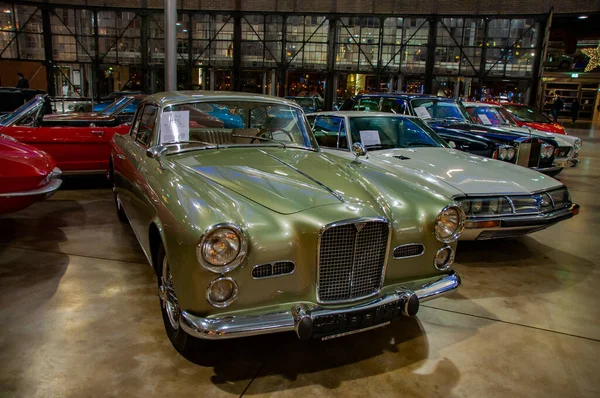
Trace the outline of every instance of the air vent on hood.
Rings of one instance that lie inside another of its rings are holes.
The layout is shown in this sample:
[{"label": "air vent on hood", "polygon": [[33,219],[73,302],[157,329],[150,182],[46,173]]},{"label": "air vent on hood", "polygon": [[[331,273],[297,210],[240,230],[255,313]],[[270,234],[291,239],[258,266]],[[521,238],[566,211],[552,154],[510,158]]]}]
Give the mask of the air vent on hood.
[{"label": "air vent on hood", "polygon": [[408,160],[411,158],[401,155],[394,155],[393,157],[397,158],[401,160]]}]

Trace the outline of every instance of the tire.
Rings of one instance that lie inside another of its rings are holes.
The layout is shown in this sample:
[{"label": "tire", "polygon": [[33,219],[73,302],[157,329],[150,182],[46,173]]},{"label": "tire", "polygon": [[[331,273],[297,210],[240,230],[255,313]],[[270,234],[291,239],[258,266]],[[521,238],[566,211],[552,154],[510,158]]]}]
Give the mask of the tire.
[{"label": "tire", "polygon": [[120,198],[118,194],[114,176],[114,171],[111,164],[109,173],[108,178],[112,183],[112,187],[115,206],[118,218],[120,222],[124,224],[128,224],[128,219],[122,205]]},{"label": "tire", "polygon": [[161,243],[156,257],[158,266],[157,269],[158,283],[158,287],[162,317],[166,333],[173,347],[186,358],[190,357],[199,346],[200,340],[186,333],[180,325],[179,320],[181,312],[177,301],[177,297],[173,286],[172,279],[166,254],[163,244]]},{"label": "tire", "polygon": [[545,174],[551,177],[554,177],[561,173],[561,172],[563,169],[561,168],[559,169],[554,171],[550,171],[546,173]]}]

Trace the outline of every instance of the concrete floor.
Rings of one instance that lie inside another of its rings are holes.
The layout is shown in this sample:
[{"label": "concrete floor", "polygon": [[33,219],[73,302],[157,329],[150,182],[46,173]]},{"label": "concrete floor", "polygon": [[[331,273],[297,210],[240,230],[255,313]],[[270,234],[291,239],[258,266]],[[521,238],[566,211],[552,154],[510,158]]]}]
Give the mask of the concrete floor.
[{"label": "concrete floor", "polygon": [[163,330],[154,277],[129,227],[118,223],[109,189],[98,189],[101,180],[70,178],[53,198],[20,212],[0,217],[0,397],[176,396],[276,395],[281,396],[422,396],[487,397],[504,396],[549,397],[600,396],[600,300],[600,268],[595,249],[600,247],[600,185],[600,125],[568,130],[584,139],[580,168],[564,171],[559,178],[567,184],[574,200],[582,205],[580,216],[551,228],[517,240],[459,244],[456,266],[465,283],[455,295],[424,304],[417,319],[400,320],[389,327],[327,342],[297,340],[292,333],[220,342],[187,361],[172,348]]}]

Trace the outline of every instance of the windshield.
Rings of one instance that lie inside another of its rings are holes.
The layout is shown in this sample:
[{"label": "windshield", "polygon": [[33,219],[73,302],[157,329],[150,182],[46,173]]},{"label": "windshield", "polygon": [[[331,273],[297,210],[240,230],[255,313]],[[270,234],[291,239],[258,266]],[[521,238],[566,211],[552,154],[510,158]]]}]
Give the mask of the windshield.
[{"label": "windshield", "polygon": [[422,119],[457,119],[461,121],[469,121],[470,118],[462,106],[453,101],[428,98],[422,99],[412,99],[411,104],[414,110],[416,116]]},{"label": "windshield", "polygon": [[539,111],[537,109],[526,106],[514,105],[507,104],[503,106],[520,121],[529,122],[547,123],[551,123],[550,119],[544,115]]},{"label": "windshield", "polygon": [[39,108],[38,108],[44,101],[43,96],[36,96],[18,108],[14,111],[8,114],[0,120],[0,126],[9,126],[20,120],[24,115],[36,113]]},{"label": "windshield", "polygon": [[303,112],[295,107],[265,102],[249,101],[221,101],[217,102],[193,102],[168,106],[163,109],[161,120],[159,144],[165,144],[184,143],[190,145],[238,145],[258,144],[302,147],[310,149],[317,149],[317,144],[308,126]]},{"label": "windshield", "polygon": [[350,129],[352,137],[352,142],[360,142],[369,150],[376,150],[396,148],[435,147],[447,147],[447,144],[433,131],[420,120],[411,118],[401,117],[376,117],[367,116],[363,117],[354,117],[350,119]]},{"label": "windshield", "polygon": [[297,98],[290,98],[288,99],[292,100],[297,103],[304,109],[315,109],[314,101],[311,97],[305,98],[299,98],[295,97]]},{"label": "windshield", "polygon": [[504,109],[498,106],[467,106],[467,111],[471,117],[472,120],[476,123],[489,126],[517,126],[510,116],[510,114]]},{"label": "windshield", "polygon": [[122,106],[131,100],[131,98],[127,97],[121,97],[121,98],[113,102],[105,108],[103,109],[101,113],[105,115],[110,115],[113,113]]}]

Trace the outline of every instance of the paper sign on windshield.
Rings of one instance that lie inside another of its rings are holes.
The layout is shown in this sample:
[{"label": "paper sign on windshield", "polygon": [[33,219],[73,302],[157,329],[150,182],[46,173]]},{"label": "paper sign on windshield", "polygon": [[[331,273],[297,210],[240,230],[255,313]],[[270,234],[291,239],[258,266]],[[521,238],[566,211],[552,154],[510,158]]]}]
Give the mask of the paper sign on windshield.
[{"label": "paper sign on windshield", "polygon": [[484,125],[492,125],[492,123],[487,116],[488,115],[483,114],[479,114],[478,116],[481,121]]},{"label": "paper sign on windshield", "polygon": [[379,131],[375,130],[361,130],[360,133],[361,142],[365,147],[368,146],[380,145],[381,143],[379,133]]},{"label": "paper sign on windshield", "polygon": [[431,118],[431,116],[425,107],[421,106],[414,108],[416,114],[419,118],[423,119],[427,119]]},{"label": "paper sign on windshield", "polygon": [[173,111],[171,112],[163,112],[161,120],[161,142],[162,144],[166,143],[184,141],[189,141],[189,111]]}]

